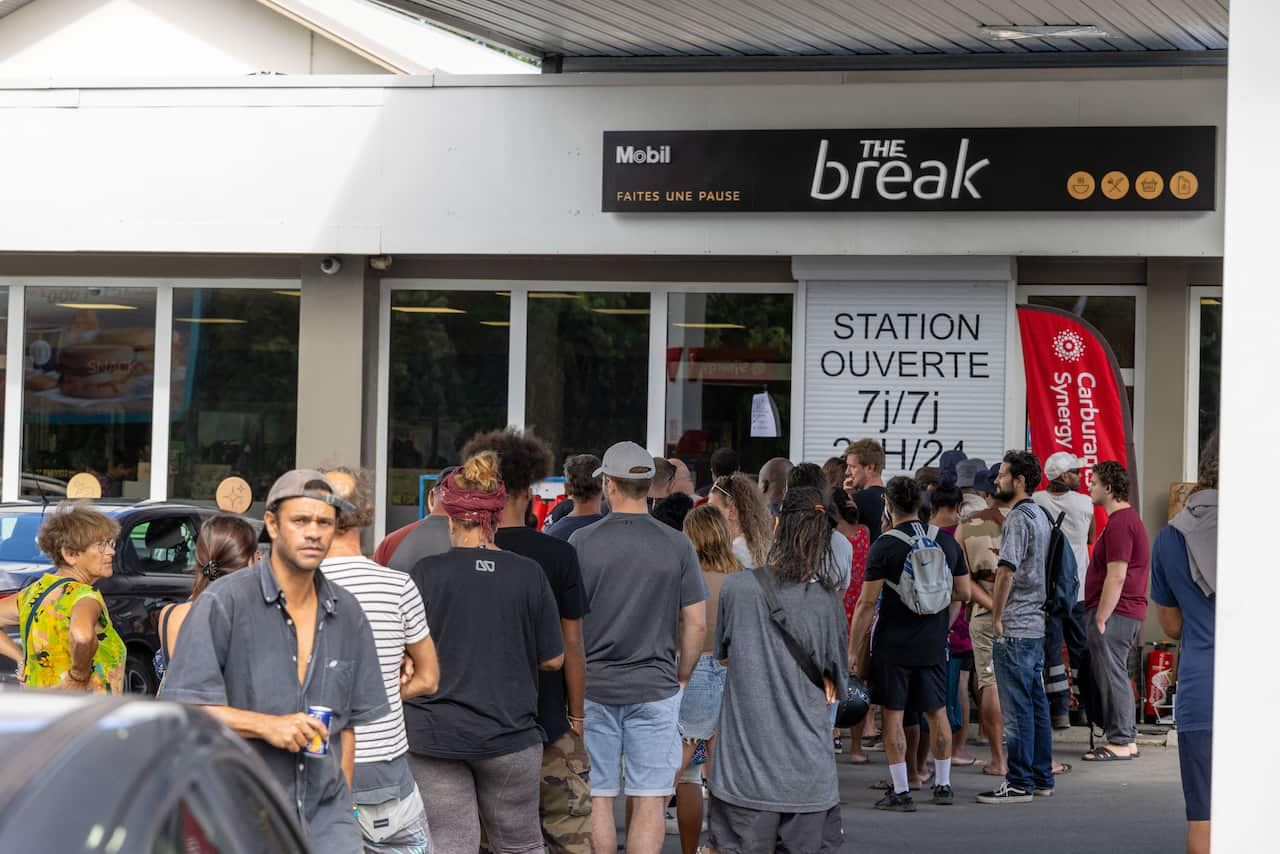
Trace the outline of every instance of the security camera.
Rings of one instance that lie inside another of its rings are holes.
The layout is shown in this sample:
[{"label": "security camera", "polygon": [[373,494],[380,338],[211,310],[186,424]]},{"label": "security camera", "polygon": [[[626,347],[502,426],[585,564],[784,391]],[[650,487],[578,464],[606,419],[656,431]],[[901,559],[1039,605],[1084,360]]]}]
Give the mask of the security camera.
[{"label": "security camera", "polygon": [[326,256],[320,260],[320,269],[323,274],[328,275],[336,275],[341,269],[342,265],[339,258],[332,256]]}]

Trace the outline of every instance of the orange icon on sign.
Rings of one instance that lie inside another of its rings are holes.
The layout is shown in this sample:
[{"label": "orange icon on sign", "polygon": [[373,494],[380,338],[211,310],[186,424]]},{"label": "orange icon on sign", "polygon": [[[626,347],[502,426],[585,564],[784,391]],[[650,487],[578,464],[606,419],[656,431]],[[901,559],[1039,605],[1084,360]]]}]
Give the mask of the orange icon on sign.
[{"label": "orange icon on sign", "polygon": [[1157,173],[1153,171],[1143,171],[1135,181],[1135,189],[1139,196],[1149,200],[1157,198],[1163,190],[1164,186],[1163,178]]},{"label": "orange icon on sign", "polygon": [[1093,176],[1085,171],[1077,171],[1070,176],[1067,183],[1067,188],[1069,195],[1078,200],[1085,200],[1095,192],[1095,182]]},{"label": "orange icon on sign", "polygon": [[1129,180],[1124,173],[1117,171],[1111,171],[1104,175],[1101,182],[1103,194],[1108,198],[1113,200],[1117,200],[1125,196],[1129,189]]},{"label": "orange icon on sign", "polygon": [[1193,173],[1184,170],[1176,172],[1171,176],[1169,184],[1170,194],[1181,200],[1190,199],[1198,192],[1198,180]]}]

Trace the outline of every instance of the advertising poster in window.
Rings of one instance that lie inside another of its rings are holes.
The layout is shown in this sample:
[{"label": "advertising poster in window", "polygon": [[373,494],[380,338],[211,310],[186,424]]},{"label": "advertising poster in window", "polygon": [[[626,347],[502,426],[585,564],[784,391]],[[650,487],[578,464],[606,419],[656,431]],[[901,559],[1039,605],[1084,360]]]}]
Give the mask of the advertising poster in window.
[{"label": "advertising poster in window", "polygon": [[806,309],[804,459],[819,462],[840,453],[849,442],[868,437],[881,442],[886,452],[886,477],[912,473],[922,466],[937,466],[943,451],[955,449],[993,464],[1003,456],[1005,405],[1005,359],[1008,288],[1003,284],[934,284],[847,282],[812,282],[808,284]]}]

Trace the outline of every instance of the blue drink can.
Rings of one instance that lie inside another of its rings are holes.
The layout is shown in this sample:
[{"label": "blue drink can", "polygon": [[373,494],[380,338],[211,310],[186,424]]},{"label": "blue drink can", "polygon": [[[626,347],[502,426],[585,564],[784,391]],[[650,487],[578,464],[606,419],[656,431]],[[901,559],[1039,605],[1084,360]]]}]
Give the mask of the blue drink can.
[{"label": "blue drink can", "polygon": [[306,756],[323,756],[329,754],[329,738],[328,731],[331,724],[332,711],[329,707],[317,706],[309,706],[306,711],[307,715],[320,721],[326,727],[326,733],[323,738],[317,734],[302,751]]}]

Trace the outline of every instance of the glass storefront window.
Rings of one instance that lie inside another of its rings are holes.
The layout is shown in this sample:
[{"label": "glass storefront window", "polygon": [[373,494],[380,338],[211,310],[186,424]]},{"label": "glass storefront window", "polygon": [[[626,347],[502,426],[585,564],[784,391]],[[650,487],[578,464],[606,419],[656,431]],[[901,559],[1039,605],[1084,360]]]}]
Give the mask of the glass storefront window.
[{"label": "glass storefront window", "polygon": [[[789,294],[672,293],[668,297],[665,440],[666,456],[683,458],[700,486],[710,482],[710,456],[720,446],[737,450],[743,471],[757,471],[769,458],[789,455],[793,296]],[[753,407],[769,406],[773,417],[753,420]]]},{"label": "glass storefront window", "polygon": [[105,497],[146,498],[149,494],[156,307],[155,291],[149,288],[107,287],[28,287],[24,333],[24,390],[22,447],[22,497],[57,499],[65,495],[65,483],[76,473],[87,472],[97,477]]},{"label": "glass storefront window", "polygon": [[458,463],[462,446],[475,432],[503,428],[507,423],[509,356],[510,294],[481,291],[392,291],[389,352],[388,532],[417,518],[419,477]]},{"label": "glass storefront window", "polygon": [[275,477],[295,466],[296,447],[299,302],[298,291],[236,288],[176,288],[173,297],[173,314],[168,491],[170,498],[213,505],[217,486],[226,476],[237,475],[249,482],[256,503],[263,501]]},{"label": "glass storefront window", "polygon": [[600,454],[613,443],[627,439],[645,446],[647,438],[648,374],[650,322],[649,293],[530,292],[528,303],[528,332],[526,398],[526,422],[552,445],[558,465],[568,455],[583,453]]},{"label": "glass storefront window", "polygon": [[1207,297],[1200,299],[1199,382],[1199,434],[1198,449],[1202,449],[1207,441],[1218,428],[1220,411],[1222,340],[1222,301],[1220,297]]}]

